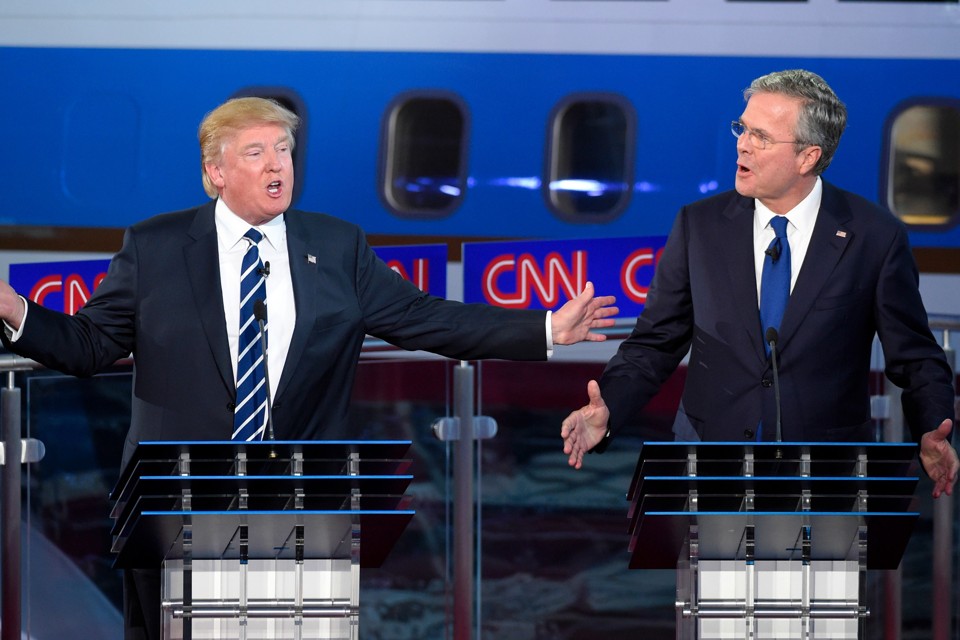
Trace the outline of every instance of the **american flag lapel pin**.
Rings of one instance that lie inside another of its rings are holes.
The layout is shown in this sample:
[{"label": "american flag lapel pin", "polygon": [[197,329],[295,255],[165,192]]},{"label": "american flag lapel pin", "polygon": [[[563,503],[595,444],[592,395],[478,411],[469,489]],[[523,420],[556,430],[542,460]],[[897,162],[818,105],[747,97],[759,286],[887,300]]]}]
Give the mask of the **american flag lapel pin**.
[{"label": "american flag lapel pin", "polygon": [[306,256],[306,260],[308,264],[317,264],[317,257],[311,254],[307,254]]},{"label": "american flag lapel pin", "polygon": [[837,230],[836,232],[836,236],[840,238],[846,238],[847,236],[847,232],[842,230]]}]

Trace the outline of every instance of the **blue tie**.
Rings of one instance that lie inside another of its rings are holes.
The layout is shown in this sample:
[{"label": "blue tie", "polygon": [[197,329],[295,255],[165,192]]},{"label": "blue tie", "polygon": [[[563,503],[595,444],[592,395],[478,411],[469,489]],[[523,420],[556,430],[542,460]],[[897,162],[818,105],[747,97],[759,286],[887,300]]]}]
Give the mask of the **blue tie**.
[{"label": "blue tie", "polygon": [[[791,267],[790,249],[786,231],[788,221],[785,216],[775,215],[769,222],[776,235],[765,252],[761,281],[760,313],[761,333],[765,336],[768,328],[779,330],[790,293]],[[764,337],[767,355],[771,350]]]},{"label": "blue tie", "polygon": [[232,440],[263,440],[267,414],[267,395],[264,357],[259,332],[259,323],[255,320],[253,309],[255,300],[261,300],[266,304],[266,285],[262,265],[257,245],[264,235],[252,227],[243,237],[248,240],[248,247],[242,263],[240,286],[240,327],[238,347],[237,396]]}]

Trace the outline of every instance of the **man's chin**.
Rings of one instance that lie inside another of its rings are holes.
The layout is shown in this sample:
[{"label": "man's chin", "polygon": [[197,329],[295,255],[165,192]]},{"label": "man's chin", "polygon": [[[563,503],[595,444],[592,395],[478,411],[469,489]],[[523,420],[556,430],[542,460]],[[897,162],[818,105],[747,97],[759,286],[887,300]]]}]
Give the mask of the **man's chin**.
[{"label": "man's chin", "polygon": [[269,219],[273,219],[281,215],[290,208],[290,201],[283,202],[285,203],[276,202],[270,207],[265,209],[263,213]]}]

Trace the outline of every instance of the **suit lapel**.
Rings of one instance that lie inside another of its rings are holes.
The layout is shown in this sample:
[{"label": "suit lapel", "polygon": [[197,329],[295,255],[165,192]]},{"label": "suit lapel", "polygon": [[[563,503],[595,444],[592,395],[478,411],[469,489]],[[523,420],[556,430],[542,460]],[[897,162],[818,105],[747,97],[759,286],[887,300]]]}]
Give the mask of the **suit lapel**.
[{"label": "suit lapel", "polygon": [[301,212],[289,211],[284,215],[287,232],[287,245],[296,311],[296,320],[289,350],[281,378],[278,385],[276,399],[281,398],[296,369],[301,355],[306,349],[313,324],[318,316],[320,299],[318,272],[318,243],[313,241]]},{"label": "suit lapel", "polygon": [[212,201],[198,209],[195,219],[187,234],[195,241],[184,246],[183,252],[186,268],[196,307],[199,313],[202,326],[216,363],[217,368],[226,386],[232,390],[235,386],[233,368],[230,358],[230,352],[225,328],[226,324],[223,306],[223,296],[220,284],[218,244],[214,215],[216,201]]},{"label": "suit lapel", "polygon": [[759,304],[757,294],[753,236],[754,202],[752,198],[736,197],[723,213],[723,222],[718,240],[729,258],[726,260],[731,284],[730,289],[734,305],[740,315],[740,325],[747,330],[749,343],[754,346],[757,357],[762,360],[766,359],[760,327]]},{"label": "suit lapel", "polygon": [[835,188],[824,182],[821,204],[808,249],[795,285],[789,299],[781,325],[779,346],[781,350],[785,348],[819,296],[820,292],[830,277],[854,234],[846,225],[852,216],[848,207],[839,196]]}]

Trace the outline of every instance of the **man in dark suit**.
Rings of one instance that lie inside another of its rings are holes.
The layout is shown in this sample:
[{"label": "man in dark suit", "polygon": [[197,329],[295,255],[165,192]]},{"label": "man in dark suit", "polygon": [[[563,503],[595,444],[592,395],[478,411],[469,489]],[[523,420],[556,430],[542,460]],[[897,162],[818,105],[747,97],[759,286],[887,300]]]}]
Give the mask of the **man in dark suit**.
[{"label": "man in dark suit", "polygon": [[[556,312],[504,310],[484,305],[465,305],[424,294],[377,259],[359,228],[336,218],[289,209],[293,190],[292,150],[298,117],[270,100],[243,98],[226,102],[206,116],[199,130],[204,188],[215,201],[193,209],[154,217],[129,228],[102,284],[81,311],[73,318],[28,302],[0,280],[0,317],[5,323],[3,341],[13,351],[61,371],[77,375],[92,375],[131,353],[136,358],[132,416],[124,453],[124,465],[138,442],[148,440],[226,440],[241,433],[234,420],[245,403],[237,394],[238,368],[245,379],[241,297],[247,276],[257,274],[252,291],[269,310],[268,355],[274,429],[276,439],[350,438],[347,409],[364,334],[374,335],[405,349],[430,351],[456,359],[500,358],[519,360],[546,359],[551,346],[605,338],[591,330],[612,325],[613,297],[593,297],[592,285]],[[125,573],[125,638],[156,638],[160,631],[159,572]],[[267,411],[254,415],[251,439],[264,438]],[[247,268],[246,256],[255,254],[254,267]]]},{"label": "man in dark suit", "polygon": [[[846,108],[820,76],[797,70],[773,73],[755,80],[745,92],[746,108],[732,129],[737,141],[736,189],[692,204],[680,210],[658,265],[647,302],[634,330],[608,364],[599,383],[588,382],[589,403],[564,420],[561,433],[571,466],[581,467],[584,453],[605,448],[612,433],[636,421],[640,411],[689,351],[686,385],[673,429],[677,440],[744,441],[776,439],[777,416],[771,352],[778,355],[783,441],[872,441],[868,380],[874,334],[881,338],[887,377],[901,388],[905,419],[921,449],[920,460],[935,483],[934,496],[951,492],[960,465],[949,439],[955,413],[953,377],[943,353],[930,332],[918,288],[918,276],[903,225],[888,212],[820,179],[837,147],[846,122]],[[780,309],[767,316],[763,298],[771,299],[777,287],[766,278],[785,262]],[[774,230],[786,218],[783,237]]]}]

